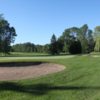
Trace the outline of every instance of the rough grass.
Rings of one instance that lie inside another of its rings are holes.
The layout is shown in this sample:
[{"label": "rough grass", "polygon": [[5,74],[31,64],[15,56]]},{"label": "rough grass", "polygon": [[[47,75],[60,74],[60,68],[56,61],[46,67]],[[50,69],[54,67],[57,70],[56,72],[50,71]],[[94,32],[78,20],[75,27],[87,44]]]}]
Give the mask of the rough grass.
[{"label": "rough grass", "polygon": [[[40,77],[36,79],[22,80],[18,81],[14,81],[0,82],[0,99],[5,100],[100,100],[100,62],[100,58],[96,58],[86,55],[88,56],[77,56],[72,58],[56,59],[35,59],[31,59],[31,61],[46,61],[55,63],[62,64],[66,66],[66,68],[64,71],[56,73],[51,75],[47,75],[43,77]],[[27,59],[26,61],[28,61]]]}]

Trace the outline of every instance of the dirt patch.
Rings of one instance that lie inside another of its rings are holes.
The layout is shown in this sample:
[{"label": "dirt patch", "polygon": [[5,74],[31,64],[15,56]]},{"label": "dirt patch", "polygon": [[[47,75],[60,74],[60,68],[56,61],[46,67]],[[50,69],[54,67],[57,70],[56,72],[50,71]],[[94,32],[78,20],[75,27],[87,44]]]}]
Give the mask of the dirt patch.
[{"label": "dirt patch", "polygon": [[30,62],[24,63],[26,62],[21,63],[23,62],[19,63],[14,63],[14,62],[12,63],[0,63],[0,80],[16,80],[25,79],[39,77],[39,76],[48,74],[57,72],[62,71],[65,67],[61,65],[50,63],[44,63],[38,62],[34,63]]}]

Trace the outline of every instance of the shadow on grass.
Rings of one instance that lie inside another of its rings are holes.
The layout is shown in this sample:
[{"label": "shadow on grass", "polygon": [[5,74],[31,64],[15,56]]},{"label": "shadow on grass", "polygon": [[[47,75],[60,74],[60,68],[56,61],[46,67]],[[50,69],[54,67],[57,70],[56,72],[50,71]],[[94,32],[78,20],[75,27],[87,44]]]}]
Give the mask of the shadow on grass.
[{"label": "shadow on grass", "polygon": [[33,95],[41,95],[39,96],[44,95],[51,91],[58,91],[56,90],[63,91],[63,90],[66,91],[70,90],[73,91],[77,91],[81,90],[79,91],[86,90],[100,90],[100,87],[93,86],[95,87],[91,86],[55,86],[48,84],[41,84],[27,85],[23,85],[12,82],[4,82],[0,83],[0,92],[5,91],[10,91],[23,93],[27,93]]}]

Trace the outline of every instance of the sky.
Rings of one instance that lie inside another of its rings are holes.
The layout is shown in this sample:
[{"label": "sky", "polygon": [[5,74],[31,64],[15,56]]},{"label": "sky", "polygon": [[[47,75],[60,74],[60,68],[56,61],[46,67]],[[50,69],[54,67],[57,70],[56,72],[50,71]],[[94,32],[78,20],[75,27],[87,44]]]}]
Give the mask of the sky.
[{"label": "sky", "polygon": [[10,24],[10,26],[14,26],[16,30],[17,36],[15,40],[15,44],[18,43],[31,42],[31,43],[44,45],[45,44],[50,43],[51,36],[54,34],[58,37],[62,35],[63,31],[68,28],[73,27],[73,26],[80,27],[84,24],[88,24],[89,28],[93,30],[96,26],[100,25],[100,0],[0,0],[0,14],[3,14],[3,16]]}]

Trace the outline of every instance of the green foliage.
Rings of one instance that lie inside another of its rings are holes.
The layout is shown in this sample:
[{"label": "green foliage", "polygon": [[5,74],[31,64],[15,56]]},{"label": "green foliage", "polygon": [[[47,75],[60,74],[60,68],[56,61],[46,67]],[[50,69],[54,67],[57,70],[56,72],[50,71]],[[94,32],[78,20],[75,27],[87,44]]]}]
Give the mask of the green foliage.
[{"label": "green foliage", "polygon": [[53,34],[51,38],[51,42],[49,52],[50,50],[50,54],[55,55],[55,54],[59,54],[58,47],[58,43],[55,35]]},{"label": "green foliage", "polygon": [[84,25],[80,28],[80,33],[81,31],[79,38],[80,41],[82,46],[82,51],[83,53],[87,53],[88,51],[87,52],[88,48],[88,43],[87,36],[88,32],[87,34],[88,30],[88,26],[86,24]]},{"label": "green foliage", "polygon": [[64,48],[64,42],[63,37],[59,37],[57,41],[58,45],[58,48],[59,52],[63,52],[64,51],[65,53]]},{"label": "green foliage", "polygon": [[100,52],[100,26],[96,26],[94,34],[95,36],[95,46],[94,50],[97,52]]},{"label": "green foliage", "polygon": [[50,44],[45,44],[43,47],[43,52],[45,53],[49,53]]},{"label": "green foliage", "polygon": [[100,26],[96,26],[95,28],[95,32],[100,32]]},{"label": "green foliage", "polygon": [[70,51],[67,49],[69,49],[67,44],[68,43],[64,42],[63,51],[66,53]]},{"label": "green foliage", "polygon": [[[60,38],[61,40],[62,38],[63,44],[63,50],[65,51],[69,51],[70,53],[70,45],[71,47],[71,48],[75,46],[71,46],[77,43],[77,48],[75,49],[76,48],[72,48],[76,51],[75,52],[78,50],[82,52],[79,52],[79,53],[83,52],[81,53],[88,53],[93,51],[94,49],[94,45],[95,41],[94,43],[93,33],[92,30],[89,29],[87,25],[88,24],[83,25],[81,28],[73,27],[66,29],[65,30]],[[79,49],[80,47],[80,50]]]},{"label": "green foliage", "polygon": [[96,37],[96,42],[94,50],[96,52],[100,52],[100,37],[98,37],[100,36]]},{"label": "green foliage", "polygon": [[49,44],[43,45],[36,45],[32,43],[28,42],[27,43],[17,44],[13,45],[12,47],[12,51],[15,52],[31,52],[44,53],[48,53],[49,51]]},{"label": "green foliage", "polygon": [[70,45],[69,52],[72,54],[81,54],[82,53],[82,49],[80,41],[75,41]]},{"label": "green foliage", "polygon": [[94,51],[95,43],[94,36],[92,30],[88,30],[87,41],[88,39],[88,50],[89,52],[93,52]]},{"label": "green foliage", "polygon": [[0,20],[0,52],[7,53],[9,53],[11,49],[11,45],[10,47],[11,43],[15,42],[14,41],[16,36],[16,32],[14,28],[15,27],[10,27],[10,25],[7,20],[5,20],[1,15]]}]

